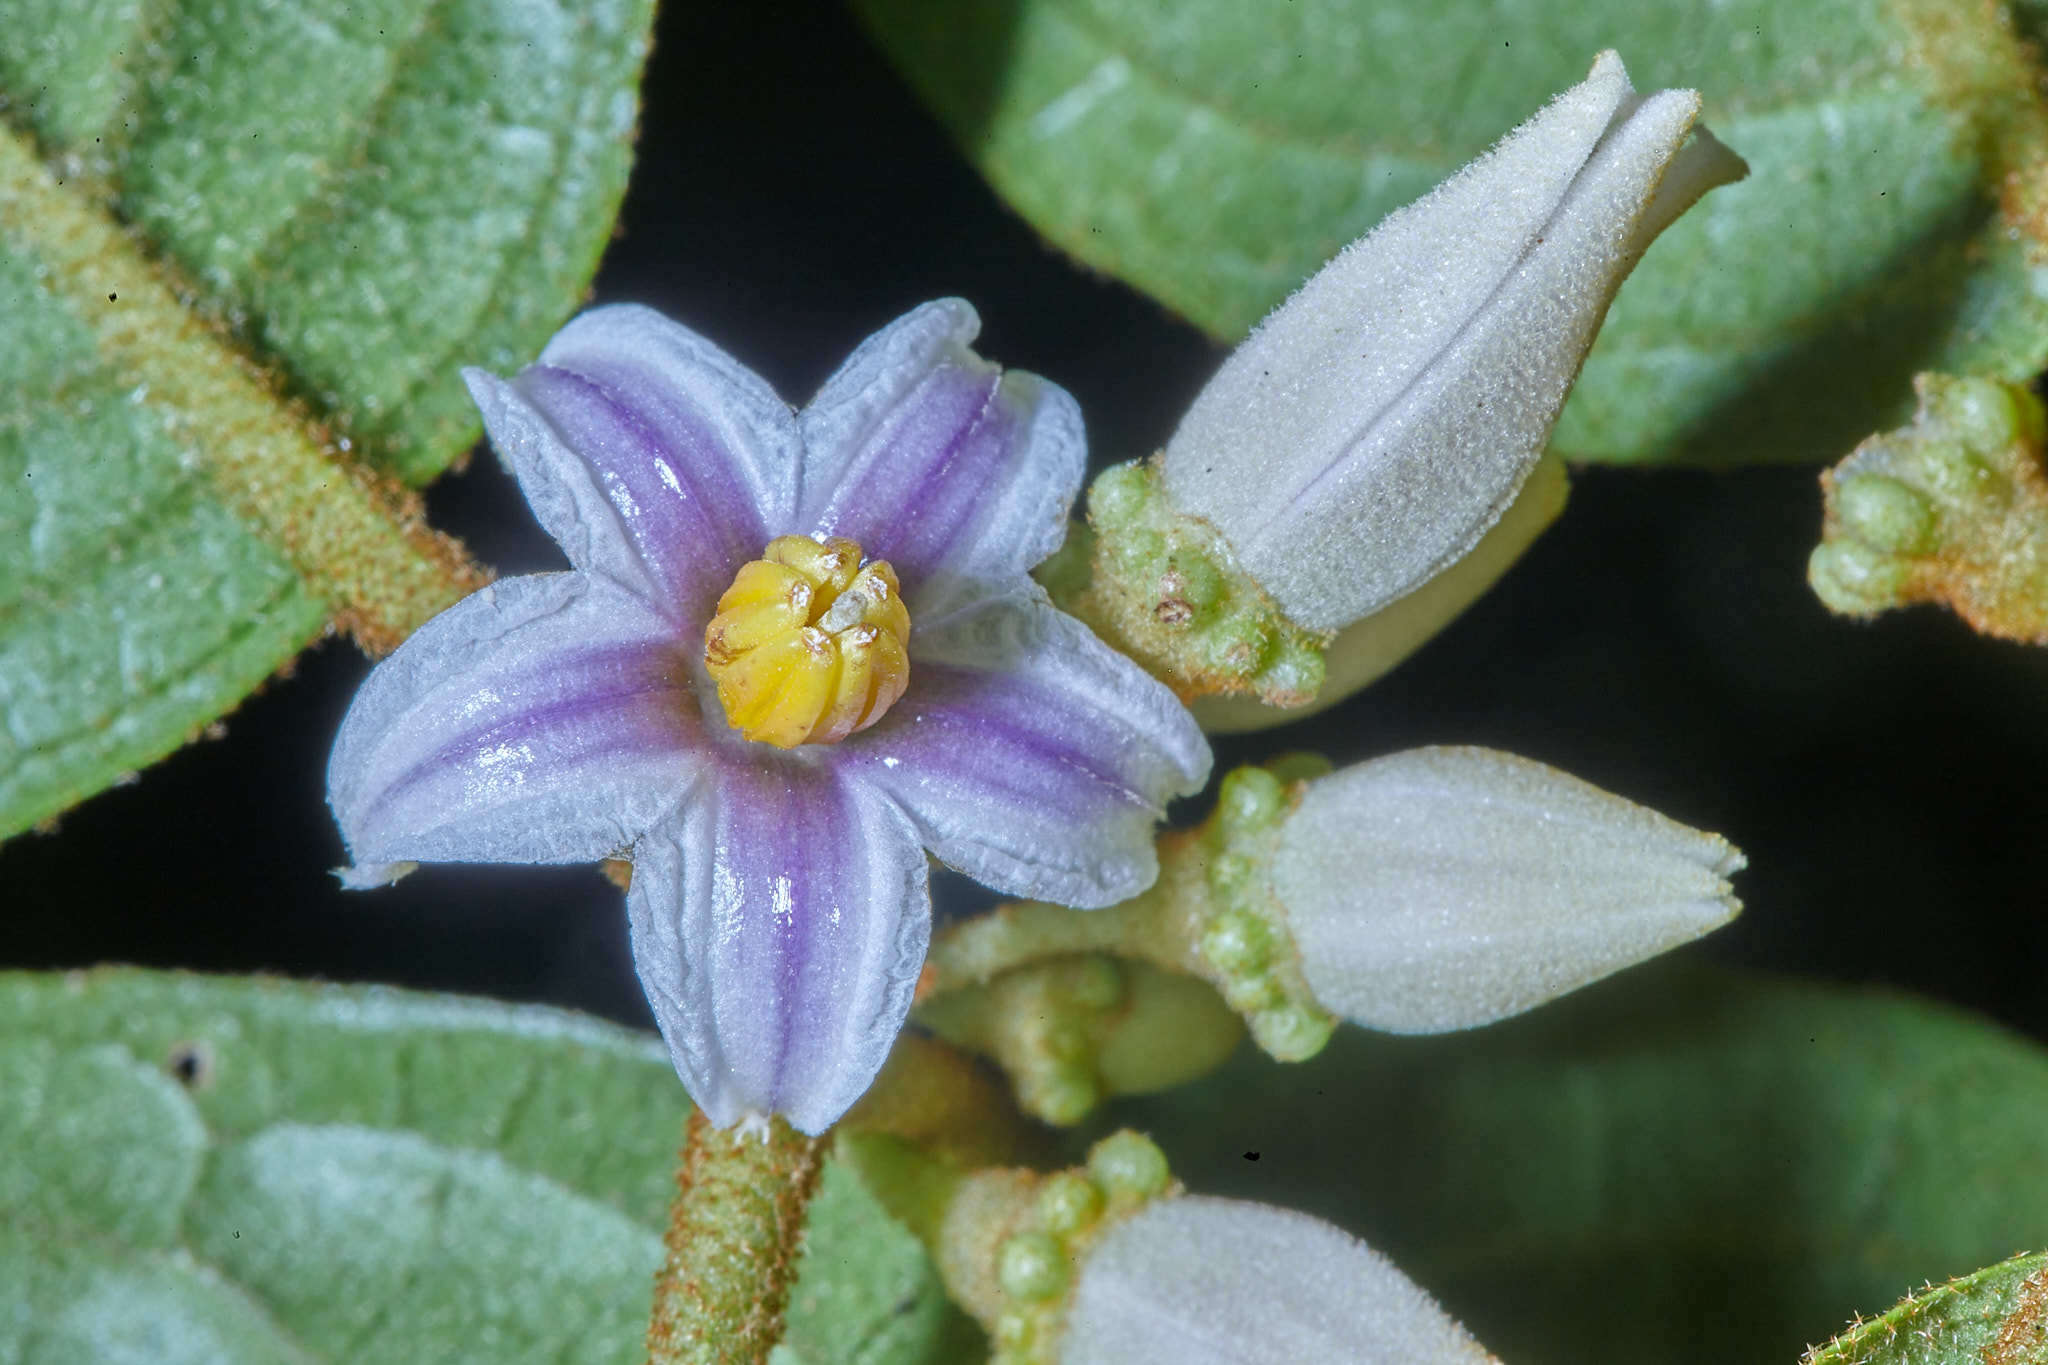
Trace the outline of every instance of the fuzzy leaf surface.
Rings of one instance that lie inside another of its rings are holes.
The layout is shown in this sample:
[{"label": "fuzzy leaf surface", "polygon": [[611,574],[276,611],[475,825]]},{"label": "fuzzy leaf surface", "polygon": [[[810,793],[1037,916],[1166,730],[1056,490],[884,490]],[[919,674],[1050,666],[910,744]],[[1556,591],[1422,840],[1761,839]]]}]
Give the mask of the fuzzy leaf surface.
[{"label": "fuzzy leaf surface", "polygon": [[1884,1314],[1856,1323],[1825,1346],[1809,1352],[1803,1365],[2037,1365],[2048,1360],[2048,1253],[2020,1256],[1912,1295]]},{"label": "fuzzy leaf surface", "polygon": [[[232,6],[184,0],[0,0],[0,129],[8,137],[0,208],[0,838],[48,817],[183,743],[293,655],[341,607],[288,510],[251,520],[251,504],[318,497],[329,474],[263,450],[265,421],[348,463],[422,483],[473,444],[479,424],[457,376],[463,363],[510,370],[530,359],[587,288],[623,192],[652,0],[388,0]],[[184,403],[157,379],[194,370],[194,349],[256,377],[257,412]],[[51,200],[108,227],[118,250],[76,259],[76,228],[51,211]],[[137,312],[155,297],[202,325],[185,338]],[[219,450],[233,438],[257,444],[257,456],[225,469]]]},{"label": "fuzzy leaf surface", "polygon": [[[313,1360],[644,1362],[646,1322],[687,1099],[654,1039],[557,1011],[367,988],[113,971],[0,978],[0,1265],[0,1359],[301,1364]],[[802,1365],[913,1365],[955,1359],[963,1328],[920,1249],[843,1170],[829,1169],[796,1288],[785,1358]]]}]

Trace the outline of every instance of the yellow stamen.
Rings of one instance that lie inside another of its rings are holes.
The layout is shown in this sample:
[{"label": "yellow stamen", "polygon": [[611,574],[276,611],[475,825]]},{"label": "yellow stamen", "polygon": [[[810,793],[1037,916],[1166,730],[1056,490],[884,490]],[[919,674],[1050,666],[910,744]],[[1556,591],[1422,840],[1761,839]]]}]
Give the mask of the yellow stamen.
[{"label": "yellow stamen", "polygon": [[706,632],[705,660],[729,722],[749,739],[788,749],[804,743],[834,743],[878,721],[905,690],[910,670],[905,647],[910,625],[893,569],[884,561],[862,565],[862,548],[852,540],[783,536],[770,542],[760,559],[744,565],[721,598]]}]

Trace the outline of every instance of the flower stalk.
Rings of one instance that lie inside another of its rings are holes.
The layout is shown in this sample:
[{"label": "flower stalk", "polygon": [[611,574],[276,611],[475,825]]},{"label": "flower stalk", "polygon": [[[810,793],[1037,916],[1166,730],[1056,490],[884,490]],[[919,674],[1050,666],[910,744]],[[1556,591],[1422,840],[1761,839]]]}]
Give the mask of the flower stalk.
[{"label": "flower stalk", "polygon": [[834,1131],[886,1136],[907,1141],[965,1166],[1003,1165],[1038,1157],[1046,1144],[1045,1129],[1026,1120],[999,1076],[966,1052],[936,1038],[908,1030],[899,1037],[874,1084]]},{"label": "flower stalk", "polygon": [[664,1238],[665,1260],[657,1276],[648,1336],[648,1365],[760,1365],[781,1338],[808,1206],[821,1174],[826,1139],[799,1133],[780,1117],[768,1119],[763,1130],[715,1130],[700,1110],[691,1110],[677,1172],[677,1191]]}]

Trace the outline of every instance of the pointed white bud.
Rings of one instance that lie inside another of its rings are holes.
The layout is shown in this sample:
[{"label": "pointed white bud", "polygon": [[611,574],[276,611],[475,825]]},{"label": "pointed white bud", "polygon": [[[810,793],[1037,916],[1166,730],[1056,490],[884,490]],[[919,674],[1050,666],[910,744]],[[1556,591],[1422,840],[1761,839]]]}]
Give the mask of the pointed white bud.
[{"label": "pointed white bud", "polygon": [[1298,1365],[1302,1362],[1345,1362],[1355,1365],[1495,1365],[1493,1357],[1384,1256],[1336,1227],[1301,1213],[1243,1201],[1187,1196],[1153,1203],[1113,1230],[1087,1255],[1070,1310],[1061,1353],[1062,1365]]},{"label": "pointed white bud", "polygon": [[1653,238],[1706,190],[1744,175],[1744,163],[1694,123],[1701,102],[1695,91],[1636,94],[1617,55],[1605,51],[1588,76],[1456,175],[1346,249],[1260,325],[1198,397],[1164,453],[1165,485],[1177,508],[1215,524],[1245,567],[1299,625],[1315,630],[1339,628],[1403,596],[1462,556],[1505,511],[1535,464],[1615,291]]},{"label": "pointed white bud", "polygon": [[1296,941],[1309,987],[1326,1009],[1367,1027],[1401,1033],[1441,1032],[1481,1025],[1515,1014],[1705,934],[1732,919],[1741,909],[1726,879],[1746,862],[1733,846],[1532,760],[1478,748],[1423,748],[1356,765],[1312,782],[1282,828],[1270,878]]}]

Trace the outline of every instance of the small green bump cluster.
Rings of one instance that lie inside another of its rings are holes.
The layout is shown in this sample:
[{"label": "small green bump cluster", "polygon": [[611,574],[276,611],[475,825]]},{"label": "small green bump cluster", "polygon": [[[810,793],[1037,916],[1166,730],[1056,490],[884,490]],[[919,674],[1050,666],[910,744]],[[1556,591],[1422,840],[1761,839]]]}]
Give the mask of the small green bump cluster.
[{"label": "small green bump cluster", "polygon": [[1917,554],[1931,548],[1936,525],[1935,509],[1929,499],[1900,480],[1881,474],[1872,474],[1846,481],[1837,489],[1836,512],[1844,533],[1876,549],[1897,554]]},{"label": "small green bump cluster", "polygon": [[1131,1130],[1123,1130],[1096,1143],[1090,1152],[1087,1165],[1088,1174],[1112,1202],[1127,1206],[1153,1198],[1163,1192],[1171,1182],[1171,1173],[1163,1151],[1148,1138]]},{"label": "small green bump cluster", "polygon": [[1808,578],[1810,586],[1830,610],[1846,615],[1867,616],[1902,604],[1906,600],[1911,568],[1879,549],[1852,541],[1824,542],[1809,557]]},{"label": "small green bump cluster", "polygon": [[1864,616],[1921,600],[1945,601],[1981,630],[2010,637],[2035,638],[2048,628],[2048,586],[2035,566],[2048,562],[2048,484],[2040,464],[2045,418],[2041,402],[2023,388],[1987,380],[1924,374],[1915,379],[1919,403],[1911,425],[1867,439],[1821,479],[1827,502],[1823,539],[1809,560],[1809,582],[1830,610]]},{"label": "small green bump cluster", "polygon": [[1092,1223],[1099,1215],[1104,1205],[1102,1190],[1085,1176],[1075,1172],[1061,1171],[1047,1178],[1039,1193],[1036,1211],[1041,1224],[1047,1231],[1059,1236],[1071,1235]]},{"label": "small green bump cluster", "polygon": [[1144,1135],[1125,1130],[1103,1139],[1091,1149],[1084,1169],[1060,1171],[1043,1178],[1031,1208],[996,1248],[996,1281],[1007,1301],[994,1326],[991,1365],[1051,1365],[1058,1357],[1059,1337],[1071,1288],[1089,1250],[1113,1227],[1153,1201],[1179,1192],[1162,1151]]},{"label": "small green bump cluster", "polygon": [[1154,460],[1111,467],[1096,478],[1089,492],[1091,577],[1081,588],[1068,551],[1039,576],[1063,607],[1075,613],[1186,697],[1216,693],[1254,695],[1275,706],[1299,706],[1312,699],[1323,683],[1325,635],[1299,628],[1236,562],[1227,545],[1207,523],[1178,513],[1167,498]]},{"label": "small green bump cluster", "polygon": [[1205,834],[1208,845],[1207,879],[1212,911],[1200,931],[1197,948],[1229,1005],[1243,1016],[1260,1047],[1280,1061],[1301,1061],[1321,1050],[1337,1023],[1316,1001],[1305,982],[1282,909],[1266,887],[1266,865],[1280,826],[1294,802],[1288,784],[1328,770],[1327,761],[1294,755],[1267,767],[1248,766],[1236,769],[1222,780],[1216,811]]},{"label": "small green bump cluster", "polygon": [[1005,1293],[1014,1297],[1034,1301],[1053,1298],[1065,1290],[1068,1280],[1068,1266],[1060,1240],[1047,1232],[1031,1231],[1017,1234],[1002,1243],[998,1270],[999,1284]]},{"label": "small green bump cluster", "polygon": [[1038,975],[1039,999],[1010,1013],[1025,1022],[1021,1046],[1000,1052],[1004,1065],[1012,1071],[1021,1105],[1029,1112],[1056,1127],[1080,1123],[1103,1099],[1097,1064],[1098,1045],[1093,1034],[1096,1019],[1123,1004],[1128,987],[1119,964],[1105,955],[1087,955],[1048,965]]}]

